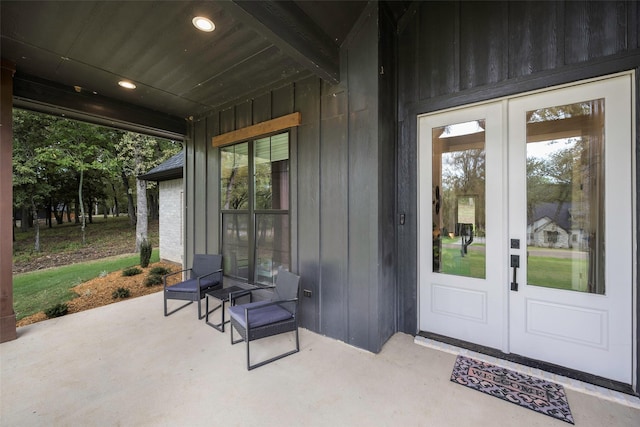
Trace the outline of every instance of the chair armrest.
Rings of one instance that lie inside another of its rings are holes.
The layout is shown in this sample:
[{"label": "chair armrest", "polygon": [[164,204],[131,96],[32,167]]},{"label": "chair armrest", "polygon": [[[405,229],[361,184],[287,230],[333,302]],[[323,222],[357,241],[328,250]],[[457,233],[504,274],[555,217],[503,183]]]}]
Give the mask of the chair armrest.
[{"label": "chair armrest", "polygon": [[245,289],[239,291],[231,292],[229,293],[230,301],[231,301],[237,298],[251,294],[254,291],[259,289]]},{"label": "chair armrest", "polygon": [[260,305],[256,307],[243,307],[246,315],[250,310],[255,310],[274,305],[280,305],[285,303],[296,302],[297,304],[298,298],[294,298],[294,299],[281,300],[273,301]]},{"label": "chair armrest", "polygon": [[224,270],[223,269],[219,269],[217,270],[197,277],[197,279],[199,282],[201,278],[204,278],[215,274],[220,273]]},{"label": "chair armrest", "polygon": [[245,289],[243,290],[230,293],[230,299],[232,300],[236,298],[238,298],[251,294],[255,291],[266,290],[275,289],[275,285],[260,286],[252,285],[254,287],[250,289]]},{"label": "chair armrest", "polygon": [[163,281],[165,289],[166,287],[166,281],[168,277],[174,275],[182,273],[188,271],[192,270],[192,268],[189,268],[170,273],[167,274],[163,276]]}]

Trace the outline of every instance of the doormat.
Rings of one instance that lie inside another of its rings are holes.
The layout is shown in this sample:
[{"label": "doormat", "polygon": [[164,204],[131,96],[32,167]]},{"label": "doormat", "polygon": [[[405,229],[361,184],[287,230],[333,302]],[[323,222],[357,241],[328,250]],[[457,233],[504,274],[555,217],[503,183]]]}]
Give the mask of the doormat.
[{"label": "doormat", "polygon": [[564,388],[560,385],[519,373],[484,362],[458,355],[451,377],[451,381],[499,398],[504,400],[569,423],[574,424]]}]

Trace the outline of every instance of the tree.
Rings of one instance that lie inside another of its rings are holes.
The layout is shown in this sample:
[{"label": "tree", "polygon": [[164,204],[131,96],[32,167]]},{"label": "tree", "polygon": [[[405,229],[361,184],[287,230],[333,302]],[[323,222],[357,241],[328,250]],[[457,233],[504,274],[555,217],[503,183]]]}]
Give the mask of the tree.
[{"label": "tree", "polygon": [[44,202],[52,188],[44,178],[47,172],[56,161],[46,151],[41,150],[47,143],[47,129],[52,122],[51,118],[43,115],[38,115],[14,108],[13,115],[13,183],[14,205],[22,210],[21,226],[24,231],[28,222],[28,216],[31,215],[35,229],[34,251],[40,251],[40,240],[38,214],[38,209]]},{"label": "tree", "polygon": [[133,224],[133,197],[130,190],[129,178],[136,180],[136,194],[137,208],[135,216],[136,232],[136,244],[135,251],[139,253],[142,242],[147,239],[148,216],[147,197],[146,193],[147,187],[147,182],[136,178],[175,154],[181,149],[180,145],[171,141],[126,131],[115,145],[116,155],[120,165],[120,173],[122,181],[126,188],[130,207],[130,218]]}]

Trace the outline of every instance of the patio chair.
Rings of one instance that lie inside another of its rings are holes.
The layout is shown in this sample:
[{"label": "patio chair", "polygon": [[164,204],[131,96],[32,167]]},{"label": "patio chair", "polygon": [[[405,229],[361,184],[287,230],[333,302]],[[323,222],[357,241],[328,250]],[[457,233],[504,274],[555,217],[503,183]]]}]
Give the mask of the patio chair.
[{"label": "patio chair", "polygon": [[[244,341],[246,342],[247,369],[250,370],[290,355],[299,351],[298,319],[297,312],[299,285],[300,277],[283,269],[279,269],[274,290],[271,299],[233,306],[229,308],[231,327],[231,345]],[[250,359],[250,342],[259,339],[287,332],[295,332],[295,338],[296,344],[295,349],[252,365]],[[233,334],[235,328],[242,338],[235,341]]]},{"label": "patio chair", "polygon": [[[168,316],[194,302],[198,302],[198,318],[202,320],[201,300],[208,291],[221,288],[223,283],[222,262],[222,255],[196,254],[193,259],[192,268],[186,269],[163,276],[164,290],[164,315]],[[174,285],[167,286],[167,278],[172,275],[183,273],[188,271],[187,279]],[[184,300],[189,302],[169,312],[168,313],[167,299]]]}]

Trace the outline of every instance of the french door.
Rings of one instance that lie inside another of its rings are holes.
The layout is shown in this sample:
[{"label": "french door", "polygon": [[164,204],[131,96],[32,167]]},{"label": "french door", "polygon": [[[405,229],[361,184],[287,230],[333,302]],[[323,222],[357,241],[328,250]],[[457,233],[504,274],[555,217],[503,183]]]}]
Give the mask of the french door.
[{"label": "french door", "polygon": [[633,269],[634,243],[632,167],[632,75],[628,74],[419,117],[419,231],[420,329],[452,337],[631,384],[633,349]]}]

